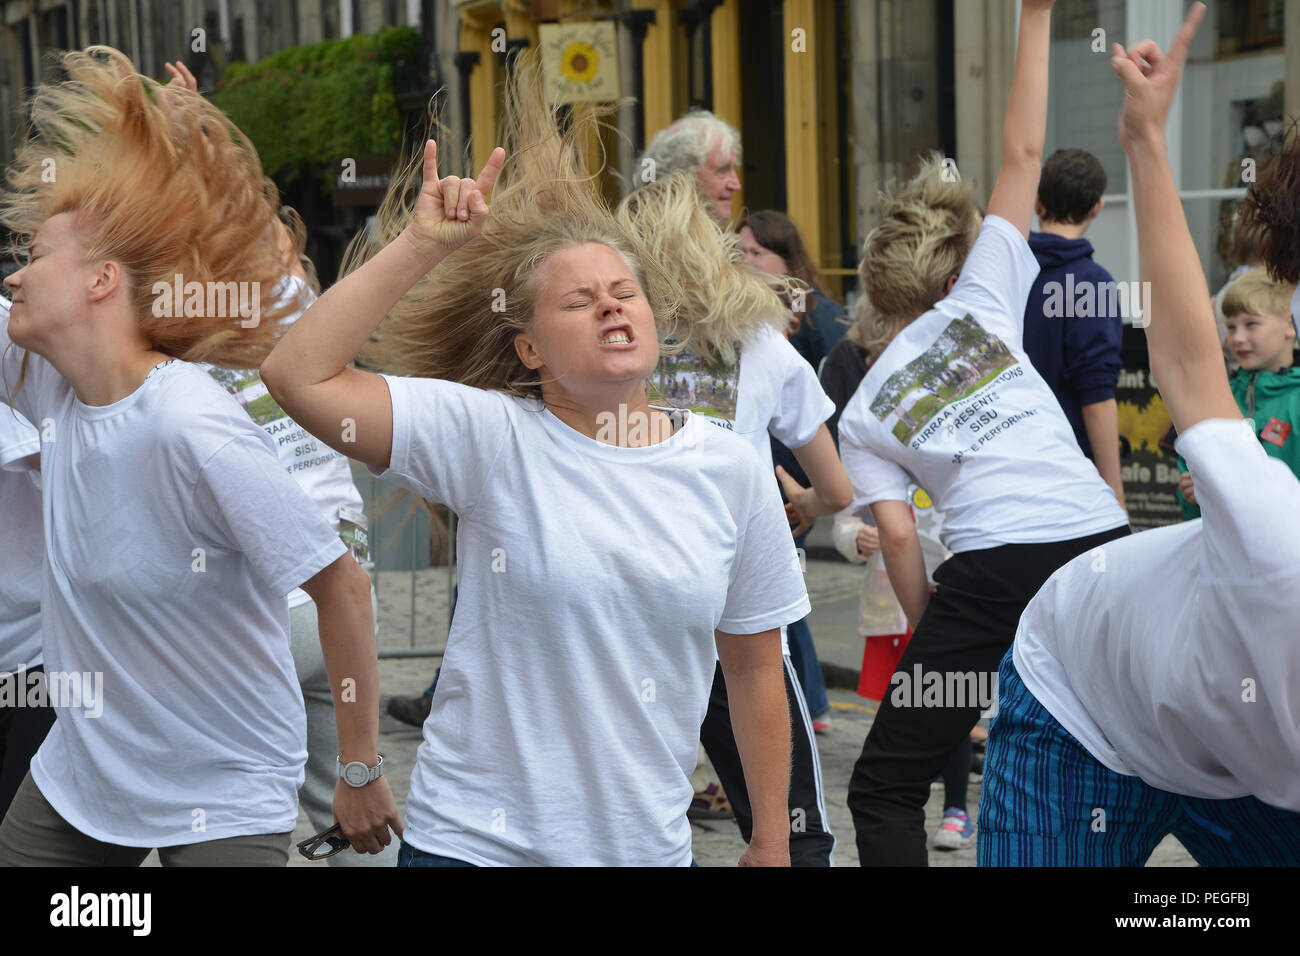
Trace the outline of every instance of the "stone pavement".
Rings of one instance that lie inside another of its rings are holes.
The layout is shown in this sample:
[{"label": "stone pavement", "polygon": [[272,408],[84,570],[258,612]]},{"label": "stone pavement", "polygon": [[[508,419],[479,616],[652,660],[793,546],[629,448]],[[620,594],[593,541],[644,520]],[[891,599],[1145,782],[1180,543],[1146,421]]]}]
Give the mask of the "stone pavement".
[{"label": "stone pavement", "polygon": [[[848,781],[871,722],[876,703],[858,697],[853,689],[861,662],[862,639],[857,636],[858,591],[862,570],[839,560],[809,560],[806,580],[814,607],[810,625],[825,670],[833,677],[829,694],[832,707],[832,731],[818,738],[829,822],[838,842],[833,861],[840,866],[857,866],[857,852],[846,798]],[[391,719],[386,708],[389,696],[415,696],[428,686],[438,659],[426,658],[387,658],[380,660],[381,711],[380,750],[385,756],[386,773],[400,809],[404,810],[412,768],[422,732]],[[406,645],[411,592],[408,572],[385,572],[380,583],[381,646],[391,648]],[[419,643],[439,643],[443,640],[446,616],[446,569],[431,569],[416,574],[417,633],[424,635]],[[733,866],[745,848],[733,821],[712,821],[693,824],[695,857],[701,866]],[[1195,866],[1195,862],[1175,839],[1169,836],[1156,850],[1148,866]],[[930,851],[931,866],[975,866],[975,848],[961,851]],[[926,810],[930,846],[943,814],[943,792],[940,786],[933,788]],[[980,794],[979,776],[973,776],[968,795],[968,812],[975,814]],[[292,841],[304,840],[314,832],[302,813]],[[325,866],[307,862],[294,851],[289,866]],[[157,865],[156,853],[145,864]]]},{"label": "stone pavement", "polygon": [[[858,866],[858,857],[851,817],[846,803],[848,782],[874,714],[875,703],[846,690],[832,689],[828,692],[832,709],[830,733],[817,737],[826,792],[827,818],[838,843],[833,855],[836,866]],[[695,856],[701,866],[732,866],[746,848],[733,821],[710,821],[693,823]],[[926,808],[926,826],[930,866],[976,866],[976,847],[954,851],[934,850],[932,841],[942,819],[944,798],[942,784],[933,784]],[[1166,837],[1148,862],[1148,866],[1196,866],[1195,862],[1173,837]],[[975,817],[980,797],[980,777],[972,773],[968,793],[968,813]]]}]

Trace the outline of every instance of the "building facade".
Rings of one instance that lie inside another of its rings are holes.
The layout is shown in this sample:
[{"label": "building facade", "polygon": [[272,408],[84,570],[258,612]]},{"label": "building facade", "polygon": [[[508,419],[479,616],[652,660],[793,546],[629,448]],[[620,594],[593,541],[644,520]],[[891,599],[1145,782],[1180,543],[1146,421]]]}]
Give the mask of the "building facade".
[{"label": "building facade", "polygon": [[[785,209],[795,220],[836,295],[852,295],[856,253],[875,220],[875,195],[885,181],[910,174],[919,155],[937,148],[987,197],[999,160],[1001,125],[1014,59],[1017,0],[0,0],[0,162],[10,159],[22,133],[23,92],[41,80],[51,50],[105,43],[126,51],[144,73],[161,77],[165,60],[183,59],[211,89],[232,60],[255,61],[284,48],[396,25],[416,26],[426,37],[429,76],[448,89],[443,121],[481,163],[493,146],[508,51],[538,44],[550,24],[613,24],[618,97],[634,100],[619,112],[618,134],[603,145],[615,175],[607,189],[628,188],[636,155],[650,136],[694,105],[709,108],[740,129],[744,145],[741,206]],[[1171,157],[1211,284],[1227,275],[1218,255],[1225,204],[1241,194],[1282,121],[1300,109],[1300,0],[1236,0],[1213,4],[1189,59],[1186,80],[1170,122]],[[1046,148],[1081,146],[1101,156],[1110,178],[1107,206],[1092,232],[1100,261],[1118,277],[1136,278],[1136,249],[1124,162],[1114,130],[1121,88],[1109,65],[1109,44],[1152,36],[1167,42],[1182,18],[1184,0],[1059,0],[1054,18],[1051,104]]]}]

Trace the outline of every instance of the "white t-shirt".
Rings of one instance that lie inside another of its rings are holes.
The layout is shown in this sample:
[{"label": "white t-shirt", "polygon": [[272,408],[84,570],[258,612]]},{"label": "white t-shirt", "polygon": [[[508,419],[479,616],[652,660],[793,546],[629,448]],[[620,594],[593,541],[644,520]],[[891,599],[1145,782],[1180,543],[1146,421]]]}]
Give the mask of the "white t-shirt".
[{"label": "white t-shirt", "polygon": [[[345,553],[344,546],[277,459],[266,435],[208,375],[195,365],[174,360],[154,369],[136,391],[110,406],[86,406],[48,361],[30,353],[25,384],[11,401],[40,430],[45,547],[42,620],[46,673],[77,674],[84,690],[79,706],[59,707],[55,724],[32,762],[31,773],[41,793],[69,824],[95,839],[121,845],[154,847],[293,830],[305,756],[305,712],[291,655],[286,594]],[[8,350],[1,381],[16,384],[19,349]],[[0,337],[0,353],[8,344],[7,321]]]},{"label": "white t-shirt", "polygon": [[1252,795],[1272,806],[1300,813],[1300,622],[1295,595],[1300,592],[1300,482],[1283,463],[1267,455],[1246,422],[1222,419],[1201,421],[1179,436],[1176,445],[1194,477],[1203,518],[1115,540],[1066,564],[1053,575],[1025,609],[1014,644],[1014,664],[1028,691],[1100,762],[1117,773],[1135,775],[1153,787],[1194,797],[1228,799]]},{"label": "white t-shirt", "polygon": [[[367,525],[362,498],[354,483],[348,459],[305,430],[286,414],[270,395],[257,370],[226,369],[203,365],[223,388],[228,391],[270,438],[282,464],[317,505],[322,516],[342,537],[356,559],[365,566],[368,560]],[[285,320],[284,327],[293,323],[316,299],[315,293],[300,279],[290,276],[285,279],[286,289],[280,294],[300,297],[303,309]],[[289,593],[289,607],[293,608],[312,600],[300,587]]]},{"label": "white t-shirt", "polygon": [[716,662],[714,630],[751,635],[800,619],[810,610],[793,543],[769,472],[744,441],[691,415],[666,442],[636,449],[602,444],[570,428],[536,402],[438,380],[385,377],[392,397],[394,433],[389,479],[458,513],[459,600],[406,806],[405,839],[418,849],[483,865],[689,865],[691,858],[690,783]]},{"label": "white t-shirt", "polygon": [[855,508],[884,500],[906,500],[910,481],[928,490],[943,517],[943,544],[954,553],[1009,544],[1070,540],[1122,526],[1128,522],[1113,493],[1080,449],[1057,400],[1022,349],[1024,305],[1039,268],[1025,238],[1011,224],[997,216],[988,216],[950,294],[905,328],[872,365],[838,422],[841,454],[856,491]]},{"label": "white t-shirt", "polygon": [[[740,351],[740,361],[718,375],[721,388],[731,390],[732,403],[720,402],[700,415],[714,423],[730,429],[745,438],[771,470],[772,454],[771,436],[790,449],[799,449],[812,441],[821,425],[835,413],[835,405],[824,391],[813,369],[779,331],[763,324]],[[667,356],[677,376],[708,375],[701,359],[687,351],[678,356]],[[668,405],[689,408],[691,403],[668,398]],[[706,390],[696,385],[695,396],[702,398]]]},{"label": "white t-shirt", "polygon": [[[0,404],[0,520],[3,524],[3,535],[0,539],[0,673],[12,673],[42,665],[40,611],[43,550],[39,472],[22,463],[22,459],[40,453],[39,435],[27,420],[7,406]],[[0,317],[7,320],[8,302],[0,295]]]},{"label": "white t-shirt", "polygon": [[[769,435],[793,450],[811,443],[821,425],[836,411],[833,401],[823,391],[815,372],[778,330],[765,324],[741,349],[737,365],[711,370],[696,353],[689,351],[663,358],[652,382],[651,394],[673,407],[694,408],[699,415],[716,425],[735,431],[752,445],[776,482]],[[787,630],[782,628],[781,637],[783,654],[789,654]]]}]

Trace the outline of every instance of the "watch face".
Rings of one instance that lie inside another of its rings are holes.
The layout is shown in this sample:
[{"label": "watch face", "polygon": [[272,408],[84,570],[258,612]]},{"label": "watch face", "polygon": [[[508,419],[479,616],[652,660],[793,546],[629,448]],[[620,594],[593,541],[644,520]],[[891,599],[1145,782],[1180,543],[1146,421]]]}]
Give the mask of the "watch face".
[{"label": "watch face", "polygon": [[364,785],[369,782],[369,770],[365,765],[360,762],[353,762],[346,765],[344,769],[344,778],[347,783],[355,787],[359,787]]}]

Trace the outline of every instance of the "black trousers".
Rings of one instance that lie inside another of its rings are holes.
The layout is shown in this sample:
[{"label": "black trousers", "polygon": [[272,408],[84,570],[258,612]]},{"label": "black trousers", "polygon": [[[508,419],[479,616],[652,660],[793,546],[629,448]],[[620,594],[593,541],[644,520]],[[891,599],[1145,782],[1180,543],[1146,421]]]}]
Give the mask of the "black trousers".
[{"label": "black trousers", "polygon": [[[791,826],[790,839],[791,866],[829,866],[835,842],[826,821],[821,769],[809,715],[789,656],[784,658],[785,682],[790,714],[792,747],[789,801]],[[740,758],[731,724],[726,685],[720,664],[715,668],[715,677],[706,716],[701,728],[701,741],[733,808],[743,839],[748,843],[752,837],[753,817]]]},{"label": "black trousers", "polygon": [[[878,709],[849,783],[848,797],[861,865],[927,865],[924,807],[929,797],[930,783],[943,772],[957,746],[978,720],[982,707],[971,686],[994,690],[1000,662],[1012,643],[1022,611],[1048,578],[1070,559],[1131,533],[1127,525],[1101,533],[1064,542],[1010,545],[955,554],[934,572],[938,586],[898,665],[890,688]],[[915,687],[919,667],[923,680],[932,673],[943,691],[930,696]]]},{"label": "black trousers", "polygon": [[[55,721],[55,711],[51,706],[37,707],[0,707],[0,821],[4,818],[6,812],[28,771],[30,763]],[[25,694],[27,683],[25,679],[21,685],[13,688],[5,687],[3,691],[14,690],[14,699],[21,699]],[[17,683],[19,674],[0,676],[0,681]],[[26,675],[44,671],[42,667],[27,668]]]}]

